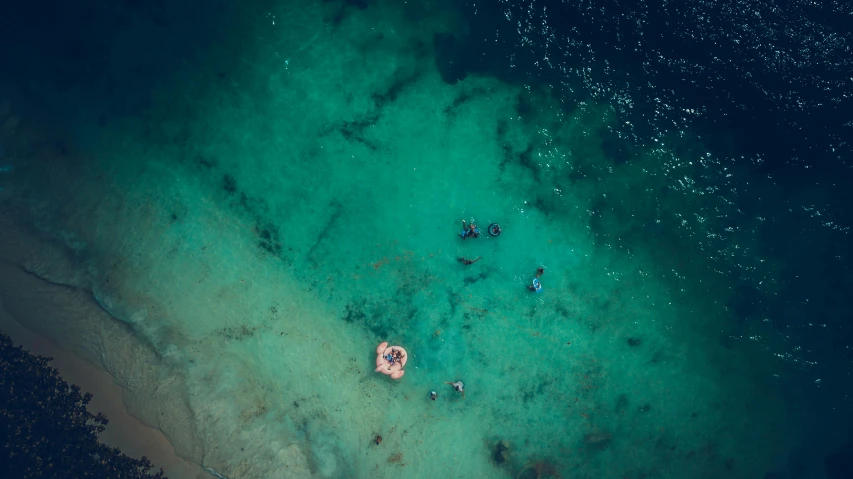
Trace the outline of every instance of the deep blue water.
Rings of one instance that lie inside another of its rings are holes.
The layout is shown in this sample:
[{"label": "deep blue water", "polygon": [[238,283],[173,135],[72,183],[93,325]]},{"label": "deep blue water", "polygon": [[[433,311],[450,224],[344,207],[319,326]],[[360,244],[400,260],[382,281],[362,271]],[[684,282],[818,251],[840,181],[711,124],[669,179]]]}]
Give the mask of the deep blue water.
[{"label": "deep blue water", "polygon": [[[618,161],[631,161],[631,151],[651,140],[682,131],[698,140],[720,162],[700,174],[697,183],[713,189],[726,200],[707,209],[711,219],[702,235],[688,234],[707,259],[728,273],[733,293],[726,307],[744,329],[764,319],[793,346],[787,353],[808,365],[816,377],[834,377],[847,384],[853,355],[853,305],[850,298],[853,203],[853,55],[853,6],[846,2],[569,1],[478,1],[465,4],[471,35],[438,42],[446,48],[445,77],[449,82],[468,73],[482,73],[537,87],[552,87],[564,94],[567,109],[575,108],[578,95],[610,100],[621,121],[603,138],[613,143],[604,148]],[[736,255],[720,255],[712,237],[730,229],[747,228],[758,246],[738,260]],[[779,274],[777,294],[768,294],[762,264],[749,264],[756,257],[771,258],[784,265]],[[850,464],[833,455],[826,470],[834,477],[851,477]],[[851,397],[848,384],[830,392],[835,406],[849,409]],[[685,147],[676,162],[705,154]],[[729,182],[727,174],[737,171],[738,180]],[[784,473],[797,478],[796,466]]]},{"label": "deep blue water", "polygon": [[[741,271],[733,280],[733,312],[748,319],[766,315],[780,328],[801,326],[808,322],[828,323],[834,332],[816,342],[811,349],[822,350],[829,346],[847,360],[851,338],[851,307],[843,292],[849,281],[853,171],[850,146],[853,139],[853,61],[850,54],[853,6],[839,2],[696,2],[478,1],[464,4],[470,33],[435,39],[443,54],[437,59],[447,82],[455,81],[469,74],[487,74],[509,81],[562,92],[566,110],[575,109],[579,98],[608,99],[621,120],[602,137],[615,163],[631,160],[632,151],[652,140],[681,132],[701,142],[705,151],[692,151],[696,143],[677,149],[678,162],[712,153],[718,163],[702,172],[696,183],[721,189],[728,199],[708,213],[725,217],[707,229],[715,234],[758,217],[766,219],[752,229],[760,247],[750,255],[782,259],[785,265],[781,281],[784,293],[772,298],[761,292],[761,270]],[[708,257],[714,259],[713,241],[705,241]],[[732,182],[726,175],[737,168],[740,177]],[[844,304],[826,312],[826,302]]]}]

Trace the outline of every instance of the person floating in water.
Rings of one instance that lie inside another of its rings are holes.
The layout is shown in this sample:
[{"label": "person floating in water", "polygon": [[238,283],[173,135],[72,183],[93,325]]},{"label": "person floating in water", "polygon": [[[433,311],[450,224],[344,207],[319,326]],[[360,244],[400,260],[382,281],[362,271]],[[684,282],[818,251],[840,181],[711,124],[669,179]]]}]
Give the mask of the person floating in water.
[{"label": "person floating in water", "polygon": [[531,285],[528,286],[528,289],[532,292],[538,293],[542,292],[542,287],[541,283],[538,278],[544,274],[544,267],[539,267],[536,272],[536,274],[533,280]]},{"label": "person floating in water", "polygon": [[534,278],[532,284],[528,286],[529,291],[534,292],[540,292],[542,291],[542,287],[541,282],[537,279]]},{"label": "person floating in water", "polygon": [[437,397],[437,393],[434,391],[430,391],[429,394],[429,398],[433,401],[435,401]]},{"label": "person floating in water", "polygon": [[463,240],[469,237],[474,238],[478,238],[480,234],[480,230],[474,222],[472,217],[472,220],[470,224],[466,226],[466,223],[464,219],[462,221],[462,231],[460,234]]},{"label": "person floating in water", "polygon": [[481,259],[481,257],[476,258],[475,260],[471,260],[467,259],[464,257],[459,257],[457,260],[465,265],[470,265],[474,263],[475,263]]},{"label": "person floating in water", "polygon": [[453,382],[445,382],[445,384],[448,384],[453,386],[456,391],[461,393],[464,400],[465,396],[464,389],[464,384],[460,379],[459,381]]}]

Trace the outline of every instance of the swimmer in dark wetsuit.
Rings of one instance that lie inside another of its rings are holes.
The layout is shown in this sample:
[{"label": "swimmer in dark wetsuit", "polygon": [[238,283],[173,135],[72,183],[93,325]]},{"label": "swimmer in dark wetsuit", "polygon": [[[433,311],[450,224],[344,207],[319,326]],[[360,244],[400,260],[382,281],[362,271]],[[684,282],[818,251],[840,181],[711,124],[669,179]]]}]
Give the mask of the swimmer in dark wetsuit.
[{"label": "swimmer in dark wetsuit", "polygon": [[475,263],[481,259],[481,257],[479,257],[474,260],[470,260],[463,257],[459,257],[457,260],[465,265],[470,265],[474,263]]}]

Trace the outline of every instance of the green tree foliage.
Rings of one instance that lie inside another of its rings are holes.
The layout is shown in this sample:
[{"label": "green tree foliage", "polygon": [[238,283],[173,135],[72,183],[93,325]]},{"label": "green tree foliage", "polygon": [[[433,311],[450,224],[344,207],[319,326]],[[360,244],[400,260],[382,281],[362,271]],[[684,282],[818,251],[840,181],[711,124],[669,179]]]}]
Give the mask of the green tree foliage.
[{"label": "green tree foliage", "polygon": [[14,345],[8,336],[0,332],[0,441],[4,445],[0,455],[0,475],[4,478],[81,478],[164,479],[162,468],[158,473],[149,472],[153,466],[147,458],[136,459],[123,454],[119,449],[107,446],[98,441],[98,435],[109,421],[101,412],[94,416],[85,408],[93,396],[87,393],[81,397],[79,386],[66,383],[54,368],[49,365],[50,358],[34,355]]}]

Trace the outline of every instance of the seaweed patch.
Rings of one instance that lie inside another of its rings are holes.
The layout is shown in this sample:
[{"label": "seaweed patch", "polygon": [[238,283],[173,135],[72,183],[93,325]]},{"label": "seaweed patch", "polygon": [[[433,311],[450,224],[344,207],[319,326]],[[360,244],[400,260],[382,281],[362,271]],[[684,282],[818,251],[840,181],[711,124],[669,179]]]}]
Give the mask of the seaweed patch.
[{"label": "seaweed patch", "polygon": [[478,274],[480,275],[465,277],[463,280],[464,284],[467,286],[475,283],[481,280],[488,278],[488,274],[486,272],[482,272]]},{"label": "seaweed patch", "polygon": [[394,79],[390,86],[382,93],[374,93],[371,96],[377,108],[381,108],[387,104],[396,101],[403,90],[416,82],[423,75],[419,72],[416,72],[403,75],[399,71],[394,74]]},{"label": "seaweed patch", "polygon": [[374,142],[365,138],[365,129],[375,125],[379,118],[379,114],[372,114],[358,120],[352,121],[345,121],[339,129],[340,132],[344,138],[350,141],[358,142],[364,145],[372,151],[378,151],[378,145]]},{"label": "seaweed patch", "polygon": [[388,326],[384,320],[384,315],[380,313],[389,309],[382,305],[368,304],[367,301],[362,299],[348,303],[341,318],[344,321],[351,324],[358,324],[366,328],[376,336],[382,338],[387,337],[389,333]]},{"label": "seaweed patch", "polygon": [[258,238],[257,244],[265,251],[277,257],[280,257],[282,250],[282,245],[277,228],[271,225],[263,225],[256,223],[256,224],[253,230]]},{"label": "seaweed patch", "polygon": [[234,194],[237,190],[237,183],[235,177],[229,174],[225,174],[222,178],[222,186],[225,191],[229,194]]},{"label": "seaweed patch", "polygon": [[254,335],[257,331],[257,326],[250,327],[246,325],[241,325],[241,326],[221,328],[215,331],[215,334],[230,340],[242,341]]}]

